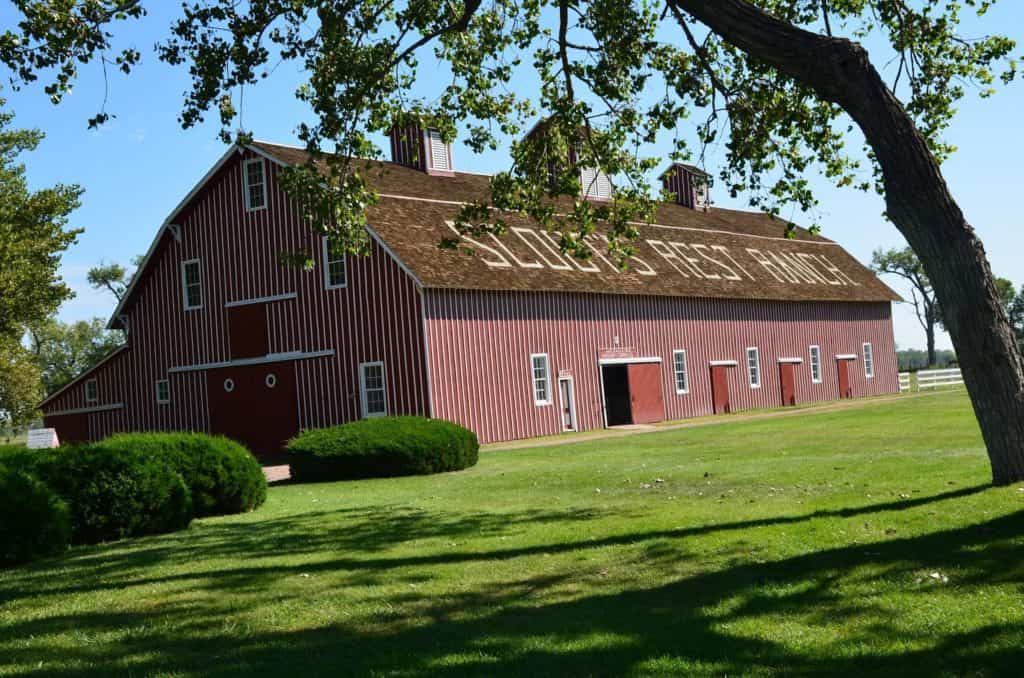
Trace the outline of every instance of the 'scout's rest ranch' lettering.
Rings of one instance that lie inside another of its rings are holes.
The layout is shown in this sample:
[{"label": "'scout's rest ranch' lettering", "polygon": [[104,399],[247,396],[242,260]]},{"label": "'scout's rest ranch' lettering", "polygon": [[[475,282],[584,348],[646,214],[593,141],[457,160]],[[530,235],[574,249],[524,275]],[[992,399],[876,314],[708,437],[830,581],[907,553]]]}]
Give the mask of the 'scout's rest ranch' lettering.
[{"label": "'scout's rest ranch' lettering", "polygon": [[[647,239],[645,243],[667,264],[674,273],[686,278],[740,282],[747,280],[757,282],[765,273],[778,283],[843,286],[860,286],[824,255],[816,253],[777,251],[765,247],[733,249],[720,245]],[[556,236],[546,231],[514,226],[509,231],[509,237],[504,240],[488,233],[489,244],[462,234],[461,239],[474,248],[484,264],[493,269],[514,268],[600,273],[604,271],[621,272],[604,254],[607,250],[607,238],[599,234],[587,235],[583,241],[593,255],[589,262],[561,253]],[[630,256],[629,272],[642,276],[657,276],[660,272],[647,261],[637,256]],[[458,235],[454,222],[447,221],[448,227]]]}]

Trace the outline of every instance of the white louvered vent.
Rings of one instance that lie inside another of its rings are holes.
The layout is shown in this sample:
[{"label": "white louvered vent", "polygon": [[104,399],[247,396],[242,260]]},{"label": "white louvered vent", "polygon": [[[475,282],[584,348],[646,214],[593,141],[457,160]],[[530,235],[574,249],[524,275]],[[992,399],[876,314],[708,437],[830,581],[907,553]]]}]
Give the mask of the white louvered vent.
[{"label": "white louvered vent", "polygon": [[610,180],[604,172],[590,168],[581,168],[581,183],[584,194],[586,198],[609,199],[612,197],[612,185]]},{"label": "white louvered vent", "polygon": [[427,129],[427,138],[429,147],[430,163],[430,168],[436,170],[451,171],[451,166],[449,149],[448,145],[443,140],[439,131],[435,129]]}]

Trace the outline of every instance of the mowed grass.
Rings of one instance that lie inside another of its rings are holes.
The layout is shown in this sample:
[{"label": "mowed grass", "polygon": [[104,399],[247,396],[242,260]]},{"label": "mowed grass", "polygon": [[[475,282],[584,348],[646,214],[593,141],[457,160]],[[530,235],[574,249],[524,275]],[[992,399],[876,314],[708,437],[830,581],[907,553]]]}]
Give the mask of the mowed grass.
[{"label": "mowed grass", "polygon": [[375,675],[413,676],[782,675],[1020,675],[1024,668],[1024,499],[1019,487],[989,488],[989,467],[968,402],[961,392],[870,403],[853,409],[685,429],[536,449],[483,453],[477,468],[443,476],[272,488],[267,504],[254,514],[198,521],[184,533],[74,550],[66,557],[0,573],[0,675],[132,676]]}]

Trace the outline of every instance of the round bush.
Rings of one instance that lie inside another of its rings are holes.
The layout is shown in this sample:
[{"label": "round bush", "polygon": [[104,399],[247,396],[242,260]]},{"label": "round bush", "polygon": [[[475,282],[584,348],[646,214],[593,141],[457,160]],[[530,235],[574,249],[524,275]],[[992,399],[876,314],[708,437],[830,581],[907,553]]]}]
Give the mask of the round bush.
[{"label": "round bush", "polygon": [[254,510],[266,500],[267,483],[260,464],[245,447],[228,438],[195,433],[133,433],[115,435],[100,444],[106,448],[131,451],[166,460],[181,474],[192,495],[192,506],[197,517],[239,513]]},{"label": "round bush", "polygon": [[334,427],[304,431],[288,443],[292,477],[299,482],[431,474],[462,469],[475,465],[478,459],[479,443],[476,435],[467,429],[451,422],[420,417],[381,417],[358,421]]},{"label": "round bush", "polygon": [[68,506],[55,492],[38,479],[25,472],[0,466],[0,516],[5,516],[0,522],[0,565],[12,565],[59,553],[67,549],[70,540],[71,526]]},{"label": "round bush", "polygon": [[67,502],[71,516],[71,542],[77,544],[116,540],[133,536],[171,532],[187,527],[193,516],[190,492],[180,474],[166,461],[136,452],[106,448],[101,445],[85,445],[77,447],[64,447],[38,456],[34,465],[37,476]]}]

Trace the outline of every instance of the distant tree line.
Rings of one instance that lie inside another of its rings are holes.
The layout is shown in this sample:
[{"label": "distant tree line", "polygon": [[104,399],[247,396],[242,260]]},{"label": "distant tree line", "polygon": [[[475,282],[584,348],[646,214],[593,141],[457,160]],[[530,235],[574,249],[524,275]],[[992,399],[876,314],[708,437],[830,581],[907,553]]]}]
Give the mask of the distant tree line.
[{"label": "distant tree line", "polygon": [[934,361],[929,361],[928,352],[920,349],[902,349],[896,351],[899,372],[910,372],[932,368],[949,368],[958,366],[957,356],[953,350],[937,350]]}]

